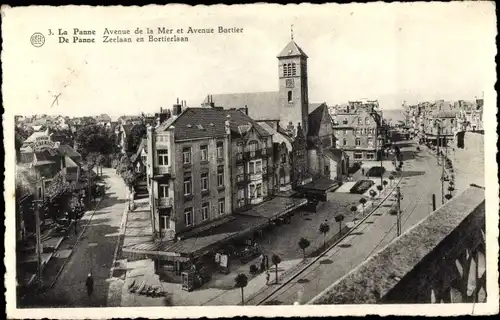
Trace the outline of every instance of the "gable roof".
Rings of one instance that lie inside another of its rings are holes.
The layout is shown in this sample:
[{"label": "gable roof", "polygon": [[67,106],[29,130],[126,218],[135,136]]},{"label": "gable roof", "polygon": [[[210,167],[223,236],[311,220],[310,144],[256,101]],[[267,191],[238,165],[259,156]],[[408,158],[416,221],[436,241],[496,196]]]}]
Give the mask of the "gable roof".
[{"label": "gable roof", "polygon": [[[260,92],[242,93],[222,94],[210,95],[215,106],[219,106],[225,109],[230,109],[234,108],[238,109],[248,107],[248,116],[255,120],[280,120],[279,96],[279,92],[275,91],[272,92]],[[205,104],[209,102],[209,96],[207,96],[203,102]]]},{"label": "gable roof", "polygon": [[81,157],[81,155],[74,149],[70,146],[65,144],[61,144],[58,148],[59,153],[62,155],[74,158],[75,157]]},{"label": "gable roof", "polygon": [[286,146],[288,150],[292,150],[292,144],[288,137],[279,132],[274,129],[268,124],[264,122],[258,124],[260,125],[260,126],[273,136],[273,142],[278,144],[285,143]]},{"label": "gable roof", "polygon": [[292,57],[301,56],[307,58],[309,58],[308,57],[302,49],[292,40],[291,40],[280,53],[277,57],[278,58]]},{"label": "gable roof", "polygon": [[231,131],[238,135],[242,135],[241,126],[250,125],[256,130],[259,135],[264,136],[271,135],[258,124],[258,123],[242,112],[237,110],[226,110],[214,108],[186,108],[178,117],[170,119],[158,127],[157,131],[163,131],[168,129],[172,126],[174,130],[175,141],[214,137],[222,137],[226,135],[225,126],[226,121],[229,121]]},{"label": "gable roof", "polygon": [[331,147],[332,148],[327,148],[323,149],[323,151],[324,155],[331,159],[335,161],[340,162],[344,153],[344,151],[343,150]]},{"label": "gable roof", "polygon": [[131,157],[131,162],[135,162],[138,158],[139,160],[141,155],[143,148],[147,154],[147,139],[145,138],[143,138],[140,143],[135,154]]},{"label": "gable roof", "polygon": [[124,124],[123,126],[122,124],[123,130],[127,136],[129,134],[134,126],[133,124]]},{"label": "gable roof", "polygon": [[[317,136],[319,132],[321,123],[324,117],[329,117],[328,108],[326,104],[327,103],[322,103],[309,114],[308,119],[308,131],[307,135],[310,136]],[[329,123],[331,123],[331,119],[329,119]]]}]

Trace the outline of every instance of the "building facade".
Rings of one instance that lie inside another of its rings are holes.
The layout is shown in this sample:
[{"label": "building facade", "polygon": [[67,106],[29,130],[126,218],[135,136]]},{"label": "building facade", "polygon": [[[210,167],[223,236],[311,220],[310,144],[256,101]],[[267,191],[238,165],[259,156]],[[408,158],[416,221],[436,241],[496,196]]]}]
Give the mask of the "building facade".
[{"label": "building facade", "polygon": [[221,108],[187,108],[183,103],[174,105],[172,117],[156,128],[148,127],[147,173],[150,187],[152,222],[156,237],[171,239],[175,237],[179,238],[198,227],[219,221],[236,211],[247,209],[264,201],[273,189],[273,182],[269,180],[268,170],[271,156],[272,136],[243,112],[236,110],[225,110]]},{"label": "building facade", "polygon": [[334,121],[333,130],[336,141],[336,148],[344,150],[351,161],[376,160],[380,157],[379,152],[384,142],[381,123],[381,115],[378,111],[378,103],[355,101],[350,103],[341,110],[337,110]]}]

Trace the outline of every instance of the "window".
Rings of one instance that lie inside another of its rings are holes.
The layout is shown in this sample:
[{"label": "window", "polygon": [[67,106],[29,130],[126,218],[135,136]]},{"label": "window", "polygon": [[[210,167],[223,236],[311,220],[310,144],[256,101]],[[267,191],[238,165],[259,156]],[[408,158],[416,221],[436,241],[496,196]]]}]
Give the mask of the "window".
[{"label": "window", "polygon": [[208,190],[209,184],[208,177],[208,173],[204,173],[202,174],[201,175],[201,187],[202,191],[204,191]]},{"label": "window", "polygon": [[292,102],[293,98],[292,93],[292,91],[288,91],[288,101],[289,103]]},{"label": "window", "polygon": [[184,180],[184,195],[190,195],[192,191],[191,184],[191,177],[185,177]]},{"label": "window", "polygon": [[168,216],[162,215],[160,215],[160,229],[163,230],[168,229]]},{"label": "window", "polygon": [[368,138],[367,142],[368,144],[368,146],[372,147],[373,145],[373,138]]},{"label": "window", "polygon": [[372,153],[366,153],[366,159],[371,160],[375,159],[374,158],[374,154]]},{"label": "window", "polygon": [[294,77],[296,74],[296,64],[294,63],[292,63],[291,69],[291,73]]},{"label": "window", "polygon": [[260,182],[258,185],[257,183],[256,190],[256,197],[261,197],[262,195],[262,185]]},{"label": "window", "polygon": [[347,144],[347,140],[345,139],[343,139],[343,146],[346,146]]},{"label": "window", "polygon": [[191,148],[189,147],[187,148],[183,148],[183,163],[186,164],[190,164],[191,162]]},{"label": "window", "polygon": [[219,214],[222,215],[225,213],[225,200],[224,198],[220,198],[218,202]]},{"label": "window", "polygon": [[159,197],[162,198],[167,198],[169,197],[168,184],[161,184],[158,186],[159,190]]},{"label": "window", "polygon": [[327,175],[330,173],[329,166],[325,166],[324,169],[324,174]]},{"label": "window", "polygon": [[161,135],[157,135],[157,141],[162,142],[166,141],[166,136]]},{"label": "window", "polygon": [[224,166],[218,166],[218,168],[217,179],[218,187],[224,186]]},{"label": "window", "polygon": [[223,158],[223,144],[222,142],[218,142],[217,145],[217,158]]},{"label": "window", "polygon": [[354,159],[362,159],[362,153],[354,153]]},{"label": "window", "polygon": [[168,149],[162,149],[157,151],[158,157],[158,165],[161,166],[167,166],[168,164]]},{"label": "window", "polygon": [[365,120],[365,124],[369,124],[369,117],[366,117]]},{"label": "window", "polygon": [[238,195],[237,199],[240,200],[244,200],[245,198],[245,194],[244,189],[238,189],[237,195]]},{"label": "window", "polygon": [[360,146],[361,144],[361,140],[358,138],[355,139],[355,144],[356,146]]},{"label": "window", "polygon": [[38,199],[42,199],[42,187],[38,187]]},{"label": "window", "polygon": [[203,203],[201,211],[202,215],[202,221],[206,221],[208,219],[209,211],[209,203]]},{"label": "window", "polygon": [[284,77],[288,77],[288,68],[287,64],[284,64],[283,67],[283,75]]},{"label": "window", "polygon": [[258,174],[262,172],[262,160],[257,160],[253,161],[250,161],[248,164],[248,173],[251,174]]},{"label": "window", "polygon": [[362,124],[362,119],[360,118],[358,118],[358,124]]},{"label": "window", "polygon": [[287,157],[286,152],[282,152],[281,155],[281,163],[284,164],[287,162]]},{"label": "window", "polygon": [[208,146],[206,145],[200,147],[201,161],[207,161],[208,159]]},{"label": "window", "polygon": [[242,166],[238,166],[237,169],[237,174],[239,175],[244,174],[244,167]]},{"label": "window", "polygon": [[344,135],[347,135],[348,134],[348,130],[346,129],[344,129]]},{"label": "window", "polygon": [[249,187],[249,192],[250,198],[254,198],[255,196],[255,186],[254,184],[250,184]]},{"label": "window", "polygon": [[343,120],[343,124],[345,125],[348,124],[348,119],[345,117]]},{"label": "window", "polygon": [[184,212],[185,226],[191,226],[193,223],[193,209],[191,208],[186,208]]}]

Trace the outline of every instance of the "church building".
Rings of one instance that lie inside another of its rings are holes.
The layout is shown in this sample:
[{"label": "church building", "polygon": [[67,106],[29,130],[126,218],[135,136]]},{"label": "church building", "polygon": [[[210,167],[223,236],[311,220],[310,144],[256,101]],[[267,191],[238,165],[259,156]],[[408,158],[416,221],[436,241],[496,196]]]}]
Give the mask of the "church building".
[{"label": "church building", "polygon": [[[310,103],[308,93],[308,70],[307,66],[308,56],[304,51],[293,39],[293,34],[291,40],[277,56],[278,62],[278,91],[222,94],[208,94],[201,105],[205,107],[218,107],[241,110],[260,124],[273,135],[273,141],[275,145],[275,186],[282,191],[288,191],[297,187],[312,183],[312,178],[318,179],[323,177],[323,182],[327,181],[326,185],[337,186],[333,179],[341,179],[336,175],[337,170],[331,172],[329,168],[332,161],[342,161],[339,167],[347,163],[343,156],[332,159],[326,159],[332,153],[327,150],[335,147],[335,139],[332,128],[332,120],[329,113],[326,103]],[[345,170],[338,170],[341,174]]]}]

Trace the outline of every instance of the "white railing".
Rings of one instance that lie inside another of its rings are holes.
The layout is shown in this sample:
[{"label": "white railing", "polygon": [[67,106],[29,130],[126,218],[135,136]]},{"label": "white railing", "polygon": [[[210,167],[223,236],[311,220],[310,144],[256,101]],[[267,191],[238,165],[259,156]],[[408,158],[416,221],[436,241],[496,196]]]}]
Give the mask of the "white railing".
[{"label": "white railing", "polygon": [[262,172],[258,173],[249,174],[249,178],[251,181],[262,180]]},{"label": "white railing", "polygon": [[158,201],[158,205],[161,207],[171,207],[173,205],[173,201],[172,198],[159,198]]},{"label": "white railing", "polygon": [[159,166],[157,167],[156,168],[156,172],[159,174],[171,174],[172,172],[171,166]]}]

